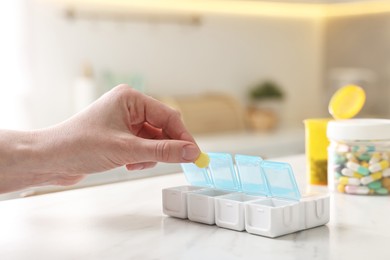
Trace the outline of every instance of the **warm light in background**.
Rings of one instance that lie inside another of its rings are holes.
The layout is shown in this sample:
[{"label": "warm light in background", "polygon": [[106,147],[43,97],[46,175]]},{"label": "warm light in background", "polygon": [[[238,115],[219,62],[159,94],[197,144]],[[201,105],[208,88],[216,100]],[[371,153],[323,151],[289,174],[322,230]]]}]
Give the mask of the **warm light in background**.
[{"label": "warm light in background", "polygon": [[185,1],[171,0],[152,1],[138,0],[115,0],[111,1],[105,0],[84,0],[80,1],[72,0],[62,0],[54,2],[71,4],[75,6],[92,6],[97,7],[128,8],[133,10],[146,11],[188,12],[209,13],[219,14],[240,15],[269,16],[278,17],[301,18],[321,18],[331,16],[337,16],[358,15],[382,13],[390,12],[390,1],[372,1],[340,3],[321,4],[289,2],[290,1],[280,2],[254,1],[208,0],[199,1],[189,0]]},{"label": "warm light in background", "polygon": [[[209,53],[218,55],[222,52],[216,45],[206,43],[207,37],[212,38],[211,32],[220,33],[219,24],[212,24],[217,16],[232,17],[243,24],[247,17],[255,17],[260,19],[250,19],[257,27],[242,26],[244,30],[265,34],[256,38],[246,31],[242,34],[248,43],[234,42],[243,52],[235,57],[245,65],[246,46],[260,42],[251,51],[258,53],[261,43],[265,55],[261,56],[262,62],[267,62],[264,58],[271,52],[275,41],[277,47],[291,38],[296,45],[293,52],[284,47],[277,49],[283,60],[279,64],[292,59],[289,55],[295,54],[298,47],[303,49],[301,57],[309,54],[303,45],[313,46],[311,50],[315,61],[321,63],[322,38],[325,23],[333,17],[386,13],[390,13],[390,1],[359,1],[327,4],[321,3],[301,3],[294,1],[276,2],[240,0],[49,0],[15,1],[8,0],[0,2],[0,24],[3,34],[0,65],[3,83],[0,98],[0,126],[19,127],[19,122],[26,122],[21,117],[23,106],[27,106],[23,100],[27,96],[32,96],[38,100],[47,95],[52,103],[45,103],[44,106],[54,106],[64,113],[59,116],[53,112],[52,121],[63,119],[71,113],[64,109],[60,109],[60,105],[50,95],[47,90],[54,91],[45,85],[46,79],[52,76],[62,84],[71,85],[74,78],[72,69],[78,65],[78,57],[90,55],[89,62],[94,62],[109,67],[111,65],[98,60],[105,56],[96,55],[98,62],[90,58],[96,56],[78,46],[64,46],[58,47],[62,42],[50,37],[52,33],[66,35],[66,39],[78,39],[70,37],[82,31],[91,33],[91,37],[85,36],[85,41],[93,39],[97,42],[103,41],[110,47],[110,37],[123,37],[120,39],[129,39],[129,35],[125,33],[131,30],[142,39],[152,38],[162,40],[169,50],[172,45],[159,34],[156,38],[148,32],[152,29],[161,32],[167,32],[171,35],[194,37],[192,42],[188,41],[189,45],[196,49],[203,44]],[[144,70],[136,76],[142,80],[144,75],[156,78],[160,71],[142,63],[145,68],[135,70]],[[62,102],[64,107],[73,101],[71,91],[63,89]],[[49,65],[61,59],[65,60],[62,74],[56,72],[56,68]],[[39,3],[44,3],[53,13],[47,12],[39,13]],[[69,50],[69,55],[54,57],[46,53],[60,53]],[[144,26],[145,35],[137,33],[133,26]],[[241,29],[232,29],[231,34],[220,35],[221,39],[230,35],[239,34]],[[28,72],[33,76],[37,87],[31,88],[32,80],[28,77]],[[229,75],[241,74],[238,66]],[[278,65],[276,73],[278,77],[284,73]],[[197,42],[195,35],[199,35],[206,40]],[[216,82],[223,81],[223,76],[215,76]],[[27,17],[36,23],[24,24]],[[142,41],[138,38],[141,48],[148,49]],[[185,82],[184,76],[179,75],[174,77]],[[120,59],[123,67],[132,67]],[[31,99],[34,106],[38,107],[42,105]],[[26,60],[31,61],[30,68],[24,64]],[[276,60],[273,56],[268,62],[272,64]],[[99,37],[104,31],[109,37]],[[60,80],[52,74],[64,76]],[[115,25],[114,31],[106,28]],[[288,21],[280,27],[277,23]],[[164,57],[164,52],[154,52]],[[192,61],[200,60],[191,55]],[[242,70],[244,75],[253,73]],[[47,44],[47,38],[55,44]],[[308,37],[298,39],[300,34]],[[286,76],[293,72],[286,70]],[[168,79],[166,85],[172,85]],[[147,58],[140,58],[141,63]],[[226,70],[234,68],[226,66]],[[184,30],[177,32],[179,27]],[[30,104],[29,112],[33,111]],[[180,57],[175,62],[181,62]],[[46,22],[53,20],[53,24]],[[30,41],[22,38],[30,38]],[[258,64],[253,68],[259,68]]]},{"label": "warm light in background", "polygon": [[335,4],[331,4],[326,6],[326,17],[340,16],[363,15],[386,13],[390,12],[390,0],[384,1],[377,1],[357,2],[349,3]]}]

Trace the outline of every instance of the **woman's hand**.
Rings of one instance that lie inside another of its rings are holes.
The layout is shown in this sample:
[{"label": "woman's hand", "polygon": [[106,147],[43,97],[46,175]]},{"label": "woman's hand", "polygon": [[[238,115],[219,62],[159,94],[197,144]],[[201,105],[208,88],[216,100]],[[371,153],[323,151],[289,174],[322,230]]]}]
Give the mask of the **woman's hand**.
[{"label": "woman's hand", "polygon": [[[3,146],[13,142],[0,142],[0,156],[5,155],[9,160],[2,163],[0,159],[0,193],[32,186],[51,184],[60,185],[71,185],[81,180],[85,174],[100,172],[126,165],[128,170],[138,170],[153,167],[158,162],[178,163],[183,162],[193,162],[199,156],[200,151],[193,138],[184,126],[179,113],[158,101],[135,90],[126,85],[119,85],[104,95],[84,110],[67,120],[53,127],[29,132],[6,131],[0,132],[0,138],[12,138],[17,141],[15,154],[7,156],[7,149]],[[2,183],[2,179],[10,181],[8,186]]]}]

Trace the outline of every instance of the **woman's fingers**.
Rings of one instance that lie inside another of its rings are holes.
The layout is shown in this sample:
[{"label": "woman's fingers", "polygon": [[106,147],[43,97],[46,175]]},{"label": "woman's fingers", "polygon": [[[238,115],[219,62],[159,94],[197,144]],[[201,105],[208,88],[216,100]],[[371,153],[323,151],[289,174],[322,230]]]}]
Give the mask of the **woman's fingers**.
[{"label": "woman's fingers", "polygon": [[141,162],[143,163],[127,164],[126,166],[127,170],[131,171],[136,170],[141,170],[155,167],[157,163],[158,162]]}]

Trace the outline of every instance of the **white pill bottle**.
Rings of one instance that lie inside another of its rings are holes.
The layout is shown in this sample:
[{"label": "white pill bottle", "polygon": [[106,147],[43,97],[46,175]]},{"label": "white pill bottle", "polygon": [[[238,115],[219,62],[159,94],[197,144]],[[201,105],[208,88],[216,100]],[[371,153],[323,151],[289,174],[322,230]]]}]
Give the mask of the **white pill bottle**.
[{"label": "white pill bottle", "polygon": [[329,121],[327,128],[327,136],[330,142],[328,149],[328,183],[330,190],[336,190],[341,193],[361,195],[390,195],[390,120],[384,119],[348,119]]}]

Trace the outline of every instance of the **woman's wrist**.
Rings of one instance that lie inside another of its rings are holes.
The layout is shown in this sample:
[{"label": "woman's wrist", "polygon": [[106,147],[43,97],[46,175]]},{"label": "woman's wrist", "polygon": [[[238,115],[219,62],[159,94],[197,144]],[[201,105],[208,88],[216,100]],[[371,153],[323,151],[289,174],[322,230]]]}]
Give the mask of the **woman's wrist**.
[{"label": "woman's wrist", "polygon": [[[36,131],[22,131],[0,130],[0,192],[6,192],[37,185],[40,183],[48,181],[48,177],[40,170],[39,158],[41,154],[39,147],[39,133]],[[39,171],[40,175],[36,175]]]},{"label": "woman's wrist", "polygon": [[33,160],[35,141],[36,138],[34,132],[28,131],[20,131],[4,130],[0,130],[0,134],[1,138],[0,143],[0,166],[1,170],[11,173],[18,172],[23,169],[25,164],[29,164],[29,162]]}]

